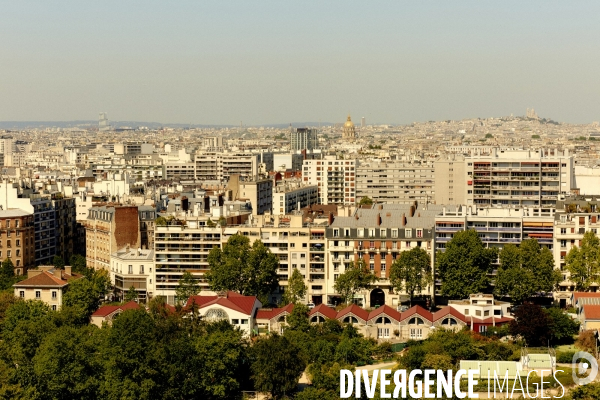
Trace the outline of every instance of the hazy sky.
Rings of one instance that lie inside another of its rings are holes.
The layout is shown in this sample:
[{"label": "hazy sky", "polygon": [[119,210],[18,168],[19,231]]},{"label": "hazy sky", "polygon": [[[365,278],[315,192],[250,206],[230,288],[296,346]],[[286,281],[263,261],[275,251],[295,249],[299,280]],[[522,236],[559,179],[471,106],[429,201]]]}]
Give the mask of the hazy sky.
[{"label": "hazy sky", "polygon": [[524,115],[526,107],[534,107],[540,116],[567,122],[588,122],[600,120],[600,1],[373,1],[282,1],[181,0],[173,1],[20,1],[4,1],[0,9],[0,120],[58,120],[97,119],[100,111],[108,112],[109,119],[204,124],[259,124],[304,121],[343,121],[348,112],[357,120],[364,115],[369,123],[408,123],[416,121],[514,115]]}]

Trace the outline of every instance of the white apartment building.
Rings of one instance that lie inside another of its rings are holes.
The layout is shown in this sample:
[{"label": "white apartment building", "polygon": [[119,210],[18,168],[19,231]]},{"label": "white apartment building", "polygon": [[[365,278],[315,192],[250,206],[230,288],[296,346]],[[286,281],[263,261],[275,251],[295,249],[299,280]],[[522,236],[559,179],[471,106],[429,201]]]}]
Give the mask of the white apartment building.
[{"label": "white apartment building", "polygon": [[424,162],[410,162],[379,160],[371,160],[367,161],[360,161],[356,169],[356,196],[358,200],[367,196],[380,203],[411,203],[416,200],[421,204],[425,204],[434,200],[434,193],[435,171],[432,163]]},{"label": "white apartment building", "polygon": [[342,160],[338,159],[334,156],[327,156],[321,160],[304,160],[303,164],[302,175],[303,183],[311,185],[315,185],[318,187],[319,199],[319,204],[339,204],[350,205],[354,204],[360,200],[356,195],[356,172],[358,165],[358,160]]},{"label": "white apartment building", "polygon": [[154,287],[156,281],[154,267],[154,251],[152,250],[125,247],[110,255],[110,279],[115,288],[117,296],[122,300],[127,292],[132,286],[137,292],[139,301],[145,303],[149,297],[155,292]]},{"label": "white apartment building", "polygon": [[275,215],[286,215],[295,210],[299,210],[313,204],[317,204],[318,200],[318,190],[316,185],[297,186],[293,185],[282,184],[277,186],[274,188],[272,204],[273,204],[273,208],[272,213]]},{"label": "white apartment building", "polygon": [[195,178],[199,180],[227,180],[232,175],[239,175],[244,178],[250,178],[258,175],[258,168],[260,161],[260,154],[244,153],[210,153],[198,153],[194,156],[195,170]]},{"label": "white apartment building", "polygon": [[465,157],[466,168],[466,174],[463,178],[467,184],[466,205],[474,204],[480,207],[501,207],[507,205],[513,207],[527,207],[549,211],[554,208],[559,195],[570,191],[573,186],[573,157],[569,155],[568,150],[561,151],[544,149],[536,150],[505,150],[501,148],[494,148],[490,155]]}]

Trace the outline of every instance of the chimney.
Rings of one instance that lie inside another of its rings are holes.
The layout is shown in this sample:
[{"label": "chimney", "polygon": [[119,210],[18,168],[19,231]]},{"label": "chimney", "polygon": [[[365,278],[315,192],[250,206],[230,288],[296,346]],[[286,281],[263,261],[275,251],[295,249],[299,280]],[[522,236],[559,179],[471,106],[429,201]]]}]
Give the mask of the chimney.
[{"label": "chimney", "polygon": [[56,278],[61,279],[62,279],[62,270],[57,268],[56,268],[53,270],[53,274]]},{"label": "chimney", "polygon": [[38,275],[43,272],[41,271],[43,270],[38,269],[28,269],[27,273],[27,277],[30,278]]},{"label": "chimney", "polygon": [[329,227],[333,223],[335,218],[334,219],[333,213],[330,212],[328,216],[328,223]]},{"label": "chimney", "polygon": [[414,216],[415,210],[415,206],[413,205],[411,205],[410,210],[410,215],[408,216],[412,217]]},{"label": "chimney", "polygon": [[70,266],[65,266],[64,269],[65,269],[65,273],[69,275],[72,275],[72,267]]},{"label": "chimney", "polygon": [[405,226],[406,224],[406,218],[405,213],[403,213],[401,218],[401,222],[402,226]]},{"label": "chimney", "polygon": [[377,226],[380,226],[382,221],[381,218],[381,216],[379,212],[377,215],[377,222],[376,220]]},{"label": "chimney", "polygon": [[359,220],[359,218],[358,213],[355,213],[355,219],[358,220]]},{"label": "chimney", "polygon": [[379,210],[383,210],[383,204],[380,204],[378,207]]}]

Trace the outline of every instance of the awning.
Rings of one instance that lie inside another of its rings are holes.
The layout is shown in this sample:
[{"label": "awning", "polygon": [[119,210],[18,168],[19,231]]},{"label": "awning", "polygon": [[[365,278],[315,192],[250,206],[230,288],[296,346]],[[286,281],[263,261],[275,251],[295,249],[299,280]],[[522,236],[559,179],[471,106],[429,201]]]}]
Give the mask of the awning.
[{"label": "awning", "polygon": [[226,235],[234,235],[238,233],[238,229],[236,228],[225,228],[224,233]]},{"label": "awning", "polygon": [[326,232],[323,230],[312,230],[309,232],[314,233],[318,233],[323,234]]}]

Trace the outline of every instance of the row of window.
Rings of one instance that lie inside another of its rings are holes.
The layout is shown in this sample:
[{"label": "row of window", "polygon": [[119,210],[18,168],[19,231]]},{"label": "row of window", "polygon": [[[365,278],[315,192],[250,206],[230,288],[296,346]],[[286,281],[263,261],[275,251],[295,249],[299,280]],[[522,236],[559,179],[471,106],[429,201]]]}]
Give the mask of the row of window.
[{"label": "row of window", "polygon": [[[365,230],[367,231],[368,237],[376,237],[376,229],[374,228],[363,229],[363,228],[357,229],[357,237],[365,237]],[[387,229],[379,229],[379,237],[383,238],[387,237]],[[391,238],[398,238],[398,229],[391,229]],[[411,238],[413,229],[405,229],[405,238]],[[423,229],[416,229],[416,238],[423,238]],[[343,233],[345,237],[350,237],[351,233],[349,228],[344,228]],[[333,229],[333,237],[340,237],[340,229]]]}]

